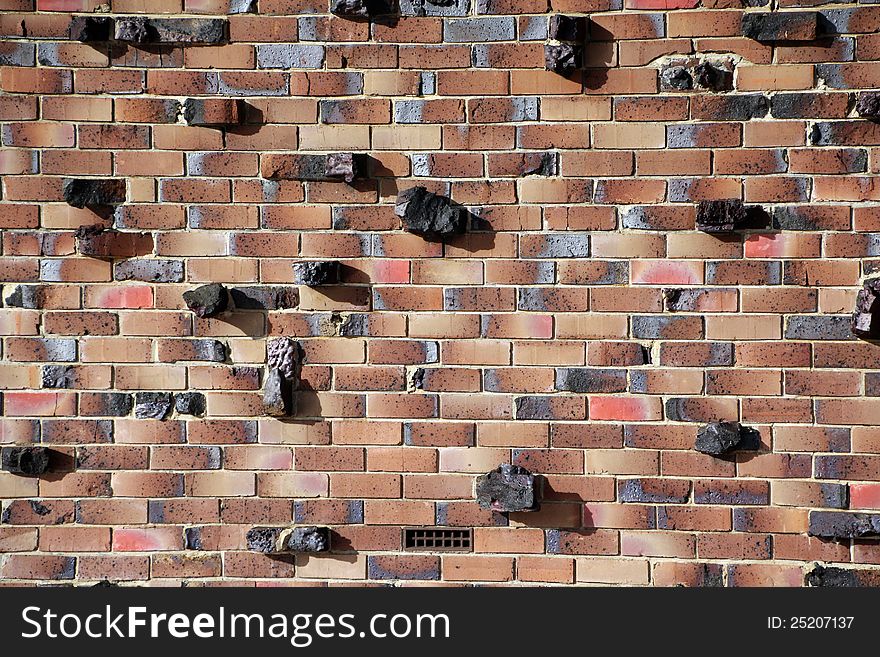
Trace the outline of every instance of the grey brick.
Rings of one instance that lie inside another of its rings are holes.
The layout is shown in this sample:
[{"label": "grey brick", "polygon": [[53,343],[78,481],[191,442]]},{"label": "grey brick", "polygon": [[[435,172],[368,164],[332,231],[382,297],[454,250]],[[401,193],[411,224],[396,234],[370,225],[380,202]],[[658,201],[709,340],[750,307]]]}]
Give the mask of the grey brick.
[{"label": "grey brick", "polygon": [[404,100],[395,102],[394,107],[395,122],[408,124],[413,123],[422,123],[423,110],[426,100]]},{"label": "grey brick", "polygon": [[535,16],[521,16],[519,26],[520,30],[519,37],[519,41],[545,41],[548,37],[548,18],[545,14]]},{"label": "grey brick", "polygon": [[447,2],[446,0],[423,0],[415,2],[412,0],[400,0],[399,4],[400,14],[404,16],[437,16],[452,17],[467,16],[470,12],[470,0],[452,0]]},{"label": "grey brick", "polygon": [[184,262],[179,260],[149,259],[140,260],[132,259],[114,264],[114,279],[118,281],[132,280],[161,283],[168,282],[182,283],[184,276]]},{"label": "grey brick", "polygon": [[420,72],[419,95],[432,95],[436,94],[436,73],[432,72]]},{"label": "grey brick", "polygon": [[257,63],[259,68],[304,69],[319,69],[323,66],[325,54],[324,46],[291,44],[265,44],[257,46]]},{"label": "grey brick", "polygon": [[590,251],[590,244],[589,235],[585,234],[551,233],[545,236],[545,245],[535,257],[544,258],[584,258],[589,257]]},{"label": "grey brick", "polygon": [[70,339],[48,338],[39,339],[45,352],[45,361],[54,362],[75,362],[77,359],[77,344],[76,340]]},{"label": "grey brick", "polygon": [[625,392],[627,388],[627,371],[623,369],[593,368],[557,368],[555,379],[555,390],[582,393],[602,393]]},{"label": "grey brick", "polygon": [[785,339],[806,340],[852,340],[856,339],[851,330],[851,315],[830,316],[810,315],[801,315],[788,317],[785,333]]},{"label": "grey brick", "polygon": [[488,17],[444,20],[443,38],[445,42],[456,43],[465,43],[507,41],[515,39],[516,33],[516,18],[511,16],[503,17]]}]

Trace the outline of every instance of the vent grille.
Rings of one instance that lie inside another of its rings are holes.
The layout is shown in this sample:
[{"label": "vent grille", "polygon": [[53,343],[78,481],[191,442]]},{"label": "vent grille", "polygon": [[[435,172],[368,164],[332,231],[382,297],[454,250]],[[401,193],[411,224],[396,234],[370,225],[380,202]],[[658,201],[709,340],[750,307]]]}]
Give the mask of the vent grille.
[{"label": "vent grille", "polygon": [[404,549],[415,551],[470,551],[472,547],[472,530],[468,528],[404,528]]}]

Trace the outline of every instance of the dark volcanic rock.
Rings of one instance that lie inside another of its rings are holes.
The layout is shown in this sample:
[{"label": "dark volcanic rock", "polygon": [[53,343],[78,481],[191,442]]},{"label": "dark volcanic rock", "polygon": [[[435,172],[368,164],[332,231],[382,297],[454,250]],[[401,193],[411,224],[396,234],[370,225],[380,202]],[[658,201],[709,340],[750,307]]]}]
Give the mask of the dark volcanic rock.
[{"label": "dark volcanic rock", "polygon": [[102,179],[98,178],[86,179],[68,178],[63,181],[62,189],[64,199],[69,205],[78,208],[101,206],[113,206],[125,203],[126,199],[126,179]]},{"label": "dark volcanic rock", "polygon": [[661,70],[660,77],[661,87],[664,89],[689,90],[693,87],[693,79],[689,70],[684,66],[677,65],[675,66],[667,66]]},{"label": "dark volcanic rock", "polygon": [[12,447],[3,447],[0,451],[0,462],[4,471],[14,474],[29,476],[37,476],[46,472],[49,466],[49,451],[44,447],[31,446],[21,447],[16,446]]},{"label": "dark volcanic rock", "polygon": [[66,389],[71,388],[75,385],[76,379],[76,370],[73,366],[67,365],[44,365],[42,372],[42,388],[57,388]]},{"label": "dark volcanic rock", "polygon": [[213,317],[226,310],[228,306],[228,291],[222,284],[213,283],[196,288],[183,293],[183,298],[188,308],[201,318]]},{"label": "dark volcanic rock", "polygon": [[287,380],[277,368],[268,369],[264,382],[263,397],[263,404],[267,415],[277,417],[282,417],[291,415],[293,410],[292,387],[290,381]]},{"label": "dark volcanic rock", "polygon": [[69,24],[68,33],[70,39],[82,42],[108,42],[111,38],[113,27],[113,21],[109,17],[95,16],[74,16]]},{"label": "dark volcanic rock", "polygon": [[118,17],[115,24],[115,39],[119,41],[143,44],[218,44],[226,41],[227,27],[227,20],[212,18],[150,18],[138,16]]},{"label": "dark volcanic rock", "polygon": [[857,336],[867,338],[880,338],[880,277],[864,280],[862,289],[857,293],[855,308],[852,315],[851,326],[852,333]]},{"label": "dark volcanic rock", "polygon": [[549,38],[561,41],[568,41],[583,42],[586,35],[586,19],[583,17],[573,17],[560,14],[556,14],[550,17],[549,26]]},{"label": "dark volcanic rock", "polygon": [[118,41],[134,43],[146,43],[155,41],[155,35],[149,25],[149,20],[145,17],[139,17],[123,17],[117,18],[115,23],[114,38]]},{"label": "dark volcanic rock", "polygon": [[545,59],[545,69],[561,75],[569,75],[582,66],[582,47],[578,45],[568,44],[547,44],[544,49]]},{"label": "dark volcanic rock", "polygon": [[526,469],[519,466],[503,464],[496,469],[484,475],[479,476],[476,481],[476,496],[478,504],[482,508],[500,512],[534,511],[538,509],[540,505],[537,498],[535,477]]},{"label": "dark volcanic rock", "polygon": [[695,445],[696,450],[703,453],[713,455],[722,455],[735,450],[753,450],[758,449],[760,442],[760,435],[757,430],[743,426],[736,422],[712,422],[700,428],[697,434]]},{"label": "dark volcanic rock", "polygon": [[338,16],[350,18],[368,18],[385,15],[392,15],[396,13],[395,3],[390,0],[331,0],[330,9],[331,13]]},{"label": "dark volcanic rock", "polygon": [[858,513],[830,511],[811,511],[809,519],[809,534],[814,536],[845,539],[876,536],[880,535],[880,514]]},{"label": "dark volcanic rock", "polygon": [[880,570],[874,569],[855,569],[830,566],[824,566],[817,564],[806,576],[805,580],[807,585],[813,587],[875,587],[880,586]]},{"label": "dark volcanic rock", "polygon": [[693,80],[700,87],[714,91],[726,91],[733,89],[733,72],[724,68],[716,66],[708,62],[703,62],[695,67],[693,73]]},{"label": "dark volcanic rock", "polygon": [[339,261],[302,261],[293,264],[294,276],[295,282],[300,285],[313,286],[339,284],[341,267]]},{"label": "dark volcanic rock", "polygon": [[453,205],[449,199],[430,192],[424,187],[419,186],[405,190],[398,195],[395,210],[395,214],[403,219],[404,230],[431,238],[441,237],[465,232],[469,215],[463,207]]},{"label": "dark volcanic rock", "polygon": [[270,339],[267,343],[267,366],[271,369],[276,369],[280,371],[283,377],[289,381],[294,381],[298,379],[302,356],[302,348],[298,342],[288,337],[278,337]]},{"label": "dark volcanic rock", "polygon": [[196,416],[203,416],[206,411],[206,399],[203,393],[196,392],[177,393],[174,399],[175,410],[181,414]]},{"label": "dark volcanic rock", "polygon": [[277,553],[278,549],[277,545],[278,539],[283,531],[283,528],[273,527],[255,527],[247,532],[246,536],[247,546],[248,550],[269,554]]},{"label": "dark volcanic rock", "polygon": [[304,552],[311,553],[328,551],[330,548],[330,530],[326,527],[310,526],[294,527],[287,536],[284,549],[293,552]]},{"label": "dark volcanic rock", "polygon": [[696,229],[706,232],[732,232],[749,221],[748,211],[740,199],[724,199],[717,200],[700,201],[697,209],[696,222]]},{"label": "dark volcanic rock", "polygon": [[141,419],[165,419],[171,411],[173,401],[171,393],[161,392],[138,392],[135,398],[135,416]]},{"label": "dark volcanic rock", "polygon": [[880,92],[859,92],[856,108],[857,112],[861,117],[875,119],[880,118]]}]

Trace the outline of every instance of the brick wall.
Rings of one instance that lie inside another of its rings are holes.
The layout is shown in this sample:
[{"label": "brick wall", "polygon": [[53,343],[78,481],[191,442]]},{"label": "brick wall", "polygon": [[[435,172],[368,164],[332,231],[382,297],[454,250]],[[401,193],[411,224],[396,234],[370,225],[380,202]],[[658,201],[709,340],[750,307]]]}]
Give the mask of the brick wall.
[{"label": "brick wall", "polygon": [[[369,581],[735,585],[801,585],[817,561],[852,569],[880,561],[880,438],[880,347],[852,335],[849,321],[863,277],[876,271],[880,246],[877,100],[858,91],[880,87],[880,6],[785,1],[743,8],[736,0],[506,0],[400,1],[399,15],[362,19],[330,15],[327,0],[75,0],[0,0],[0,227],[2,444],[49,448],[49,470],[39,476],[1,472],[0,577],[4,581],[217,583]],[[504,463],[524,466],[544,482],[540,511],[504,513],[481,508],[474,499],[474,479]],[[467,232],[434,238],[405,230],[394,206],[398,192],[420,185],[469,210]],[[264,402],[267,340],[282,335],[298,340],[303,360],[289,418]],[[250,528],[325,525],[333,530],[330,554],[269,556],[247,548]],[[474,527],[474,548],[468,553],[405,552],[401,526]],[[694,449],[698,428],[723,419],[759,431],[758,447],[714,456]],[[211,318],[188,309],[182,294],[211,282],[226,285],[229,307]],[[293,265],[303,260],[341,261],[338,279],[321,285],[298,284]],[[325,167],[325,153],[353,153],[360,169],[348,182]],[[575,16],[548,33],[549,15]],[[858,582],[872,573],[837,573]],[[787,12],[778,25],[764,11]]]}]

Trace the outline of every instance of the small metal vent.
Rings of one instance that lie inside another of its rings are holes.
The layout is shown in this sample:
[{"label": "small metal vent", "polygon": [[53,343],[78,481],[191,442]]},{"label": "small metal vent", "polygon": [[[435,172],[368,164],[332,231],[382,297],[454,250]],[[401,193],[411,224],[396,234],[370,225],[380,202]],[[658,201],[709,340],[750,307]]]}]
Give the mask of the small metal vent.
[{"label": "small metal vent", "polygon": [[404,528],[404,549],[416,551],[470,551],[472,547],[472,530],[468,528]]}]

